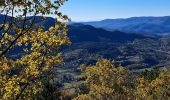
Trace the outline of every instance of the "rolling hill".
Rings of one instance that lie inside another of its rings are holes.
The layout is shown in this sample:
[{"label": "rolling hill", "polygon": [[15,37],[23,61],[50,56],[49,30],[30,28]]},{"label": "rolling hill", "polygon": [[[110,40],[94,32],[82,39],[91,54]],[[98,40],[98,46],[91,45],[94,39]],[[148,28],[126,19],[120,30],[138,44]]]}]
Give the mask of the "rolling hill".
[{"label": "rolling hill", "polygon": [[170,34],[170,16],[166,16],[162,17],[135,17],[123,19],[106,19],[101,21],[85,22],[81,22],[86,25],[91,25],[95,27],[102,28],[109,30],[114,30],[127,31],[145,33],[159,34],[160,35]]},{"label": "rolling hill", "polygon": [[[68,30],[69,36],[70,38],[73,43],[88,42],[116,42],[123,42],[134,41],[136,39],[142,39],[147,38],[149,37],[141,34],[138,34],[130,32],[113,31],[108,31],[101,28],[96,28],[92,26],[88,25],[78,24],[73,24],[69,26],[69,32]],[[151,38],[150,36],[149,38]]]}]

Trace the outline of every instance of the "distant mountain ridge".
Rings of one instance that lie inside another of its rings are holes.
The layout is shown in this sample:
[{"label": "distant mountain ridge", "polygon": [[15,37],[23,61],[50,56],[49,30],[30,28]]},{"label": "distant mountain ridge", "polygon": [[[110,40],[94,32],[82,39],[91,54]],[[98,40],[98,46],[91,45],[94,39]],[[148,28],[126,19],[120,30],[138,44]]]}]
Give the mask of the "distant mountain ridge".
[{"label": "distant mountain ridge", "polygon": [[[128,32],[114,31],[108,31],[104,29],[100,28],[95,28],[94,26],[81,24],[77,23],[76,23],[68,26],[69,31],[68,32],[70,38],[73,43],[82,42],[90,42],[88,41],[95,42],[104,42],[102,41],[111,42],[123,42],[132,41],[136,39],[137,39],[152,38],[147,36],[146,36],[142,34],[136,34],[132,32]],[[45,30],[47,30],[50,26],[54,26],[56,21],[55,19],[47,16],[45,21],[42,21],[40,16],[36,16],[35,20],[35,24],[39,25],[44,26]],[[5,16],[4,15],[0,15],[0,23],[3,23],[3,21],[5,18]],[[10,16],[7,16],[7,20],[10,21]],[[30,21],[28,19],[28,21],[26,23]],[[30,17],[27,18],[30,19]]]},{"label": "distant mountain ridge", "polygon": [[102,28],[109,30],[116,30],[123,31],[140,32],[149,33],[162,35],[166,34],[170,34],[170,16],[166,16],[162,17],[134,17],[122,19],[107,19],[100,21],[84,22],[79,22],[86,25],[91,25],[95,27]]}]

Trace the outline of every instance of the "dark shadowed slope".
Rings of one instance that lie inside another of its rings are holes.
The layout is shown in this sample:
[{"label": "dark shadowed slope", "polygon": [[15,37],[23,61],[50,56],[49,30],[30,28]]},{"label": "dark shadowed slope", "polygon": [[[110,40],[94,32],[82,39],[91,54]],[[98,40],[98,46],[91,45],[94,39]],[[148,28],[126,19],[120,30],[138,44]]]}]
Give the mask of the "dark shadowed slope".
[{"label": "dark shadowed slope", "polygon": [[139,34],[131,33],[127,33],[119,31],[113,31],[113,32],[105,30],[100,28],[96,28],[89,25],[75,24],[71,24],[73,25],[69,26],[69,36],[71,40],[73,43],[82,42],[90,42],[88,41],[95,42],[123,42],[132,41],[136,39],[142,39],[147,38],[149,37]]}]

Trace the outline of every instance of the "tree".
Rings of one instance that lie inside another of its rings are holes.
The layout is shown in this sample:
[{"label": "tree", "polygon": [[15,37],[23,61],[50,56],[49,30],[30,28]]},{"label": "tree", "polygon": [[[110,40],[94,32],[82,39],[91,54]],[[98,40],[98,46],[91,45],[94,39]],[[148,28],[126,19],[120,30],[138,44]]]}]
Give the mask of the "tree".
[{"label": "tree", "polygon": [[[170,70],[164,70],[160,72],[160,73],[155,79],[151,80],[146,80],[145,77],[146,76],[144,76],[137,78],[136,79],[136,86],[134,94],[135,94],[136,99],[143,100],[147,99],[148,100],[169,100],[170,98]],[[152,77],[155,77],[154,73]]]},{"label": "tree", "polygon": [[127,90],[128,86],[125,85],[125,80],[128,73],[127,72],[124,68],[120,66],[121,67],[116,67],[113,63],[108,60],[104,59],[102,59],[97,62],[95,66],[89,66],[87,67],[83,65],[83,66],[80,67],[84,70],[83,76],[87,78],[86,79],[85,83],[90,89],[89,93],[87,94],[80,94],[77,98],[76,96],[75,100],[116,100],[122,100],[127,99],[128,95],[131,91],[127,91],[130,89]]},{"label": "tree", "polygon": [[[53,69],[55,65],[62,64],[61,52],[60,54],[59,49],[62,45],[70,44],[69,38],[67,36],[67,26],[66,22],[70,19],[57,10],[63,5],[66,0],[26,0],[0,0],[0,10],[1,14],[4,14],[3,21],[0,26],[0,84],[0,99],[25,99],[23,98],[32,99],[36,99],[36,94],[40,93],[43,89],[43,85],[42,81],[46,78],[51,78]],[[45,15],[51,15],[56,16],[56,22],[55,26],[52,26],[47,30],[42,26],[40,24],[36,24],[37,18],[42,18],[38,21],[45,21]],[[16,49],[21,49],[19,48],[23,49],[18,52],[12,53],[13,55],[10,54]]]},{"label": "tree", "polygon": [[115,66],[111,61],[104,59],[97,61],[96,65],[92,66],[88,66],[82,65],[81,67],[84,73],[82,75],[86,78],[85,83],[87,87],[85,88],[89,88],[89,92],[80,92],[80,94],[75,98],[73,99],[78,100],[169,100],[170,98],[170,72],[169,70],[165,70],[161,71],[159,75],[155,78],[155,73],[157,73],[157,71],[152,71],[153,76],[152,77],[149,73],[149,81],[147,77],[145,80],[145,76],[139,73],[138,74],[138,75],[133,74],[129,74],[130,72],[126,70],[122,67],[115,67]]},{"label": "tree", "polygon": [[151,80],[149,81],[156,79],[159,75],[159,69],[158,68],[154,68],[150,70],[146,70],[142,72],[142,76],[143,75],[145,80]]}]

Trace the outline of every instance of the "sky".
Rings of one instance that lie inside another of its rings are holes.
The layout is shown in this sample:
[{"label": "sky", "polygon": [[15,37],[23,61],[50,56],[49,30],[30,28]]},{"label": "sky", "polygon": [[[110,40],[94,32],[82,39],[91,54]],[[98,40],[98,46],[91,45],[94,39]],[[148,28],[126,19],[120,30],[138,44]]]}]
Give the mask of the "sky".
[{"label": "sky", "polygon": [[69,16],[72,20],[73,21],[96,21],[106,19],[125,18],[133,17],[146,16],[170,16],[170,0],[68,0],[60,9],[60,11]]}]

